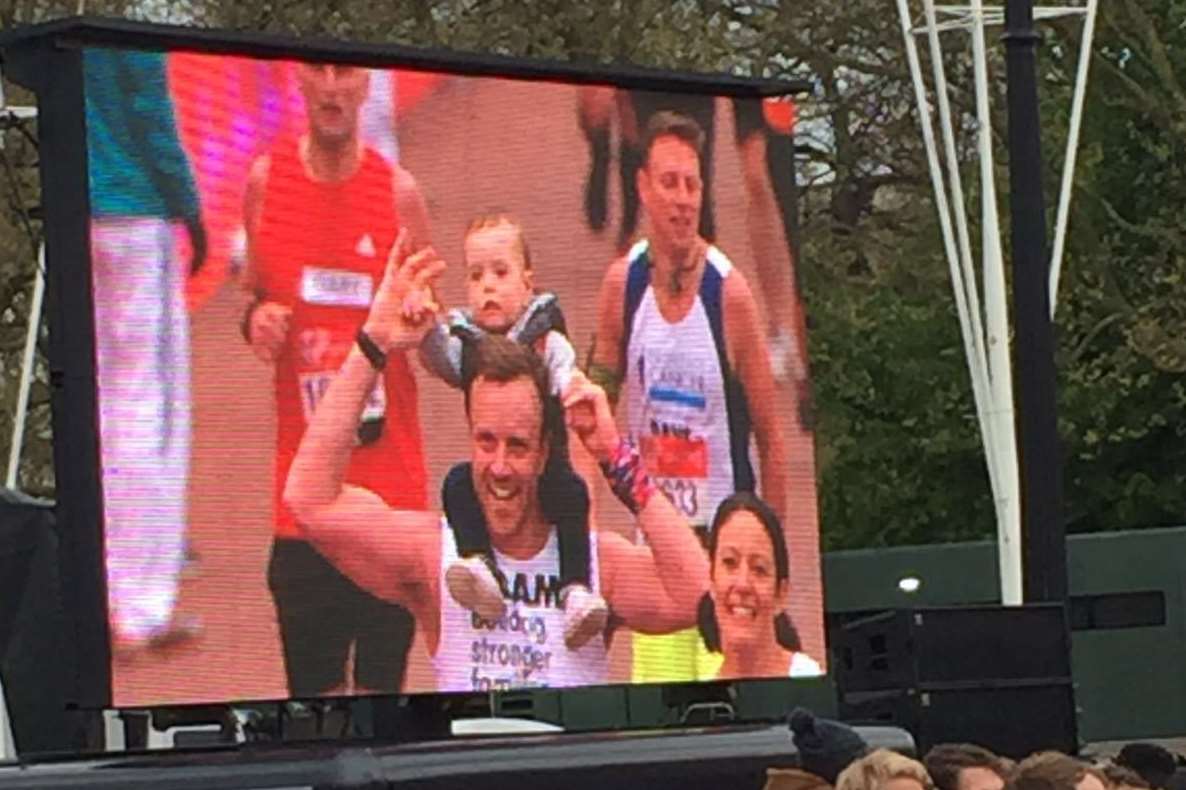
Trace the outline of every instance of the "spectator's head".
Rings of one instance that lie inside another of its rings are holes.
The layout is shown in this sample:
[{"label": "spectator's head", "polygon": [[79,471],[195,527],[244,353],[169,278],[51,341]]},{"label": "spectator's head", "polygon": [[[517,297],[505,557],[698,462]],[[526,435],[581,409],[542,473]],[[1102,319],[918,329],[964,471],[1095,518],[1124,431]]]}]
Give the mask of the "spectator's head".
[{"label": "spectator's head", "polygon": [[515,534],[538,505],[538,479],[546,465],[550,438],[548,426],[557,423],[545,413],[549,407],[547,371],[539,356],[532,350],[500,335],[486,335],[476,344],[471,377],[466,383],[465,400],[470,429],[473,481],[492,539]]},{"label": "spectator's head", "polygon": [[360,111],[367,97],[369,88],[369,70],[363,67],[345,64],[303,62],[296,65],[297,83],[305,102],[311,139],[318,145],[328,148],[336,148],[353,144],[357,137]]},{"label": "spectator's head", "polygon": [[769,768],[767,772],[767,778],[762,790],[834,790],[833,786],[820,777],[800,769],[791,769]]},{"label": "spectator's head", "polygon": [[924,760],[925,766],[934,783],[937,790],[1003,790],[1007,773],[1000,759],[993,753],[979,746],[959,743],[937,745],[928,752]]},{"label": "spectator's head", "polygon": [[474,217],[467,229],[464,239],[464,254],[467,300],[475,322],[488,332],[502,333],[510,329],[530,300],[533,292],[533,275],[530,253],[521,223],[515,217],[503,212],[492,212]]},{"label": "spectator's head", "polygon": [[1020,762],[1013,773],[1008,784],[1009,790],[1106,790],[1106,781],[1099,770],[1081,761],[1057,752],[1039,752]]},{"label": "spectator's head", "polygon": [[[652,117],[645,130],[643,142],[643,165],[636,175],[639,197],[649,219],[651,240],[665,251],[682,257],[690,250],[698,237],[701,206],[704,199],[700,160],[705,141],[704,132],[692,118],[673,112],[659,112]],[[669,272],[655,272],[660,275],[674,274]]]},{"label": "spectator's head", "polygon": [[791,713],[789,724],[793,734],[793,741],[799,754],[800,768],[823,779],[829,784],[834,785],[839,774],[853,761],[863,756],[869,751],[867,743],[854,729],[840,722],[815,717],[811,712],[799,707]]},{"label": "spectator's head", "polygon": [[1175,757],[1166,749],[1153,743],[1130,743],[1123,747],[1115,760],[1116,764],[1130,769],[1140,776],[1151,788],[1166,788],[1177,767]]},{"label": "spectator's head", "polygon": [[836,790],[930,790],[933,786],[924,766],[915,760],[885,749],[878,749],[852,763],[841,772],[836,782]]},{"label": "spectator's head", "polygon": [[1111,790],[1150,790],[1150,785],[1135,772],[1130,769],[1112,762],[1108,762],[1098,766]]}]

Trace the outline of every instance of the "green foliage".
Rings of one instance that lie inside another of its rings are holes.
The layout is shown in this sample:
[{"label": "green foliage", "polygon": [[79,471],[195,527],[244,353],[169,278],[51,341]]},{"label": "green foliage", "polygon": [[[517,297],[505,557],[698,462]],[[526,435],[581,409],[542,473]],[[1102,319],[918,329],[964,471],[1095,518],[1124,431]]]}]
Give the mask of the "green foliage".
[{"label": "green foliage", "polygon": [[[1180,5],[1125,1],[1101,5],[1083,133],[1083,154],[1077,171],[1075,201],[1060,309],[1061,428],[1065,444],[1068,525],[1073,530],[1087,531],[1182,523],[1183,493],[1186,489],[1186,452],[1182,372],[1186,372],[1186,261],[1181,214],[1186,195],[1186,98],[1179,83],[1186,69],[1184,11]],[[1077,42],[1061,30],[1052,38],[1051,79],[1044,117],[1050,119],[1048,141],[1061,146],[1065,137],[1065,111]]]},{"label": "green foliage", "polygon": [[955,540],[979,536],[994,524],[991,502],[986,495],[986,471],[966,375],[957,375],[963,368],[963,354],[955,314],[944,294],[921,292],[905,296],[881,285],[852,284],[839,312],[817,311],[817,329],[812,341],[812,362],[821,409],[822,510],[825,521],[825,548],[848,548]]},{"label": "green foliage", "polygon": [[[202,25],[533,57],[810,79],[817,92],[801,106],[802,278],[812,325],[810,341],[818,407],[821,514],[828,549],[988,537],[996,529],[985,463],[897,18],[885,3],[781,2],[774,0],[617,0],[587,4],[565,0],[425,0],[191,0],[181,3],[90,1],[85,10]],[[1067,518],[1073,530],[1094,530],[1179,522],[1186,509],[1184,419],[1186,354],[1182,206],[1186,201],[1186,93],[1180,85],[1186,58],[1183,6],[1142,0],[1102,3],[1059,310],[1060,424],[1066,451]],[[0,158],[6,202],[0,213],[0,400],[10,415],[38,229],[25,210],[37,203],[34,147],[11,130]],[[1039,57],[1048,171],[1047,204],[1054,205],[1080,29],[1078,23],[1048,29]],[[52,491],[45,370],[39,370],[23,483],[40,494]],[[1004,197],[1004,52],[990,33],[994,124]],[[74,12],[76,2],[0,2],[3,27]],[[965,119],[972,106],[969,57],[957,44],[947,62],[953,106]],[[962,157],[971,149],[972,127],[965,124],[957,144]],[[969,206],[975,206],[973,163],[965,159]],[[8,424],[0,419],[0,450],[6,450]]]}]

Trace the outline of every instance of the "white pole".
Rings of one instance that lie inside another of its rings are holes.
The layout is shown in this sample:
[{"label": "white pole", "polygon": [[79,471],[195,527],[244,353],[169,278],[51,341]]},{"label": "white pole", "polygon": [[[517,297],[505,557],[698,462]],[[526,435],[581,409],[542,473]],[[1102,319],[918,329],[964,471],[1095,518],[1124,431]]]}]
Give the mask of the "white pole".
[{"label": "white pole", "polygon": [[[970,319],[965,289],[952,231],[950,213],[929,110],[916,43],[914,39],[907,0],[897,0],[901,25],[916,101],[917,108],[945,247],[965,352],[969,367],[978,422],[986,449],[994,446],[990,435],[991,427],[986,417],[987,375],[983,355],[976,352],[976,342]],[[992,454],[985,452],[991,486],[995,497],[998,487],[996,461]]]},{"label": "white pole", "polygon": [[4,686],[0,685],[0,762],[7,760],[14,760],[17,756],[15,747],[15,743],[10,726],[10,721],[7,710],[3,687]]},{"label": "white pole", "polygon": [[1006,605],[1020,605],[1022,601],[1022,567],[1019,502],[1019,472],[1013,420],[1014,415],[1006,284],[1000,241],[1000,228],[997,204],[985,37],[980,0],[970,0],[973,14],[971,31],[978,126],[978,142],[982,203],[982,241],[986,336],[990,387],[989,418],[992,422],[996,446],[985,451],[996,455],[999,480],[996,505],[1001,602]]},{"label": "white pole", "polygon": [[1078,66],[1075,85],[1063,168],[1051,261],[1049,294],[1051,315],[1055,313],[1073,182],[1082,115],[1088,77],[1098,0],[1087,0],[1086,16],[1082,33]]},{"label": "white pole", "polygon": [[20,462],[29,395],[35,363],[36,344],[39,332],[45,284],[45,251],[43,243],[39,249],[38,260],[29,312],[28,327],[17,396],[16,409],[14,417],[12,438],[5,485],[11,489],[17,488]]},{"label": "white pole", "polygon": [[963,270],[962,280],[967,296],[975,352],[982,367],[987,371],[987,361],[983,346],[984,333],[965,211],[965,205],[953,128],[942,50],[936,24],[934,0],[924,0],[924,9],[926,16],[935,87],[949,180],[959,242],[960,260]]},{"label": "white pole", "polygon": [[968,230],[964,199],[943,58],[933,0],[923,0],[940,123],[944,142],[944,151],[959,244],[960,283],[966,300],[972,346],[969,367],[980,369],[981,390],[977,417],[982,423],[982,435],[994,501],[1001,497],[1001,471],[998,464],[998,443],[995,424],[990,416],[992,409],[992,396],[989,379],[991,375],[984,346],[985,335]]}]

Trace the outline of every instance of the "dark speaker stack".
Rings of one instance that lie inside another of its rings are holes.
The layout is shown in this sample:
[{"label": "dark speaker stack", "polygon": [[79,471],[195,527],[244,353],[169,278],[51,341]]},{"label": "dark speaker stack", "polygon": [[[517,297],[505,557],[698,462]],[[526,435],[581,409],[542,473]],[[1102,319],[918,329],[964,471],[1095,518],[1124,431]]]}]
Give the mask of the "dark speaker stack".
[{"label": "dark speaker stack", "polygon": [[1077,719],[1070,663],[1070,637],[1064,606],[1039,604],[1015,607],[990,606],[893,610],[847,623],[832,634],[841,717],[847,722],[897,725],[912,732],[922,753],[937,743],[974,742],[1005,756],[1019,758],[1046,748],[1071,753],[1077,751]]},{"label": "dark speaker stack", "polygon": [[101,714],[84,714],[68,708],[75,684],[74,643],[62,606],[59,573],[58,537],[54,524],[53,504],[0,488],[0,672],[17,751],[21,756],[77,751],[98,746],[101,733]]}]

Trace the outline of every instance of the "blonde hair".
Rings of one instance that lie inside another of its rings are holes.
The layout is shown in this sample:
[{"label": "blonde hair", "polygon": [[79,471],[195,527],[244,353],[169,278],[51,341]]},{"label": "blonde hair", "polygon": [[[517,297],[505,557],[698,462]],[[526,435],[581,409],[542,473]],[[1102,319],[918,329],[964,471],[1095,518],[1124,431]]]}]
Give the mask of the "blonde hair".
[{"label": "blonde hair", "polygon": [[507,225],[515,231],[516,247],[521,257],[524,270],[532,270],[532,260],[523,225],[517,217],[505,211],[496,210],[483,213],[476,216],[471,220],[465,232],[463,239],[467,239],[475,232]]},{"label": "blonde hair", "polygon": [[839,774],[835,786],[837,790],[880,790],[884,784],[893,779],[905,778],[917,780],[925,790],[930,790],[933,786],[925,767],[917,761],[885,749],[878,749],[852,763]]}]

